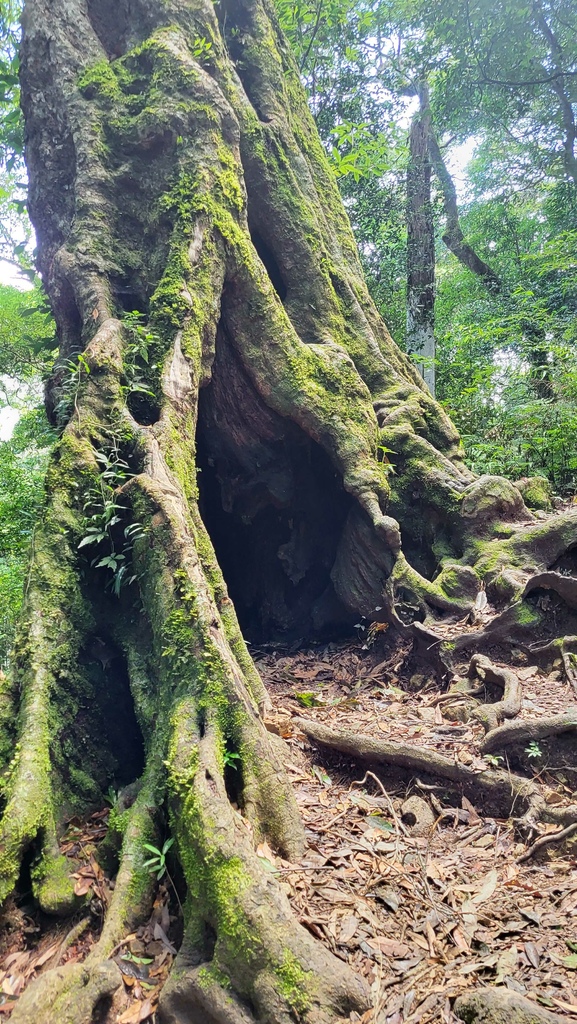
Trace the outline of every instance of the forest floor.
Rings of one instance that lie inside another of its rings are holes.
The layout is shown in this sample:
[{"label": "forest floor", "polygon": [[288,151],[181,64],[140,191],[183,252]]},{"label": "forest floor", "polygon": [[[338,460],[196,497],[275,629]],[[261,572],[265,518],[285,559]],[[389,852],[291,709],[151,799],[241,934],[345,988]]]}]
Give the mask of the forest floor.
[{"label": "forest floor", "polygon": [[[477,721],[456,721],[435,681],[411,671],[408,643],[385,632],[372,645],[360,640],[297,649],[271,648],[252,651],[275,707],[267,724],[287,742],[287,764],[306,829],[308,848],[299,864],[285,863],[264,843],[257,849],[267,870],[276,871],[301,923],[338,957],[367,979],[373,993],[373,1009],[353,1021],[374,1024],[428,1024],[458,1021],[451,1010],[453,998],[474,986],[503,986],[577,1021],[577,837],[546,847],[519,863],[528,847],[516,837],[513,820],[487,816],[482,806],[461,796],[458,786],[439,778],[380,765],[366,773],[358,761],[319,749],[297,728],[299,716],[345,731],[418,746],[444,755],[474,771],[485,771],[492,760],[479,754],[484,730]],[[41,919],[26,898],[10,905],[0,925],[0,1015],[6,1020],[29,979],[58,964],[85,959],[98,935],[99,918],[114,883],[105,877],[97,862],[98,842],[106,833],[107,809],[100,810],[86,821],[72,820],[63,839],[62,850],[85,862],[76,878],[78,894],[86,893],[90,910],[63,924]],[[162,880],[151,919],[119,947],[115,954],[125,981],[107,1015],[106,1024],[154,1023],[157,998],[172,962],[179,934],[177,902]],[[545,676],[519,652],[516,673],[524,686],[520,719],[557,715],[575,703],[575,692],[557,668]],[[571,792],[566,776],[555,772],[537,743],[525,749],[525,774],[543,781],[563,802]]]}]

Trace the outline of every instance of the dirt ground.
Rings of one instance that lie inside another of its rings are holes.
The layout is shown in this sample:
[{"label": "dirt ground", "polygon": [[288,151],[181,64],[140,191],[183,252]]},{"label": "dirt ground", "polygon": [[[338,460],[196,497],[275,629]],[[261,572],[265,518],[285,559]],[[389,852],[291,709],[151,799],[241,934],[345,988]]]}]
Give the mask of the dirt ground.
[{"label": "dirt ground", "polygon": [[[512,821],[490,817],[440,779],[421,778],[381,767],[367,776],[358,763],[336,755],[324,756],[291,724],[295,715],[318,720],[337,728],[434,749],[470,767],[488,768],[477,749],[484,734],[483,726],[446,718],[437,685],[412,677],[413,692],[404,671],[407,652],[399,645],[379,640],[367,651],[362,642],[342,646],[330,645],[293,654],[267,653],[257,662],[274,702],[279,730],[290,747],[290,770],[311,847],[296,872],[284,865],[283,879],[300,920],[336,954],[369,979],[375,1007],[363,1020],[386,1024],[409,1024],[455,1021],[450,1001],[472,985],[503,985],[577,1020],[577,839],[546,848],[525,864],[516,863],[527,847],[516,839]],[[557,670],[545,678],[533,666],[518,669],[524,679],[522,717],[539,717],[563,712],[576,698]],[[533,749],[526,755],[535,775],[547,776],[562,798],[569,792]]]},{"label": "dirt ground", "polygon": [[[371,644],[364,630],[354,641],[292,650],[281,646],[252,651],[274,705],[266,725],[286,740],[288,768],[306,828],[308,849],[298,865],[282,861],[265,843],[257,849],[265,867],[276,872],[302,924],[338,957],[368,979],[374,1008],[354,1020],[369,1024],[427,1024],[458,1021],[451,1008],[454,998],[473,986],[504,986],[569,1019],[577,1019],[577,836],[547,846],[520,862],[533,840],[516,834],[514,818],[489,817],[481,802],[463,797],[457,785],[430,774],[366,765],[313,745],[295,724],[298,717],[350,732],[432,749],[477,772],[492,766],[508,769],[508,757],[480,756],[484,730],[479,722],[459,720],[458,702],[448,703],[432,678],[411,671],[408,647],[388,633],[377,633]],[[5,913],[0,934],[0,1014],[7,1018],[29,979],[61,962],[84,959],[98,934],[99,916],[113,884],[97,864],[98,843],[105,834],[108,811],[104,808],[85,822],[71,821],[61,847],[85,862],[75,882],[90,902],[75,921],[57,924],[39,916],[25,895]],[[154,1023],[156,1003],[179,941],[178,903],[165,876],[161,883],[151,919],[115,951],[125,982],[107,1016],[110,1024]],[[560,714],[577,702],[559,667],[545,675],[520,654],[516,672],[523,685],[521,719]],[[516,754],[515,770],[549,785],[549,800],[567,801],[577,779],[565,755],[562,766],[552,763],[546,744],[531,744]]]}]

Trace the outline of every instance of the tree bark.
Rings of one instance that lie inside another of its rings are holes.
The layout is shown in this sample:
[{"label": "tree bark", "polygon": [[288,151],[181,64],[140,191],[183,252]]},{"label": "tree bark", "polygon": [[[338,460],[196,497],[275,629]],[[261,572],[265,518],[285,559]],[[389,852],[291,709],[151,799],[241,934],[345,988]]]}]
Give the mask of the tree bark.
[{"label": "tree bark", "polygon": [[[463,266],[480,278],[489,293],[494,296],[501,295],[507,297],[507,291],[501,279],[488,263],[482,260],[465,238],[460,223],[456,189],[451,175],[446,165],[434,131],[431,125],[429,140],[429,149],[432,163],[441,187],[446,221],[442,240]],[[553,388],[548,363],[548,352],[544,330],[537,324],[526,322],[525,333],[532,342],[527,354],[534,371],[532,378],[532,384],[538,398],[547,400],[553,398]]]},{"label": "tree bark", "polygon": [[487,289],[492,294],[499,294],[502,290],[502,283],[499,277],[488,264],[483,261],[465,239],[461,228],[458,209],[457,195],[453,180],[445,162],[434,131],[431,125],[428,144],[431,160],[441,188],[446,221],[443,241],[450,250],[463,265],[480,278]]},{"label": "tree bark", "polygon": [[[534,629],[540,615],[522,597],[530,575],[548,571],[574,541],[575,511],[535,524],[514,485],[493,477],[477,479],[464,467],[458,435],[406,357],[397,350],[367,294],[347,217],[319,141],[294,64],[268,0],[61,0],[26,0],[21,67],[31,211],[39,243],[39,263],[58,326],[61,358],[47,389],[47,407],[62,431],[46,480],[46,510],[37,529],[15,657],[11,698],[19,707],[15,755],[7,778],[0,834],[0,898],[13,891],[25,852],[33,850],[33,894],[45,912],[64,914],[76,907],[68,861],[57,852],[63,821],[101,803],[108,786],[139,785],[127,817],[114,892],[99,941],[82,967],[45,973],[26,990],[13,1014],[13,1022],[90,1022],[93,1009],[121,979],[109,956],[118,943],[148,912],[153,894],[144,843],[159,845],[166,813],[186,887],[184,940],[158,1010],[163,1023],[201,1019],[209,1024],[328,1024],[368,1006],[366,986],[298,925],[274,876],[264,871],[254,847],[264,837],[287,858],[298,858],[305,839],[279,746],[262,723],[268,697],[245,647],[236,612],[253,632],[331,630],[385,605],[390,622],[419,642],[438,620],[462,619],[473,607],[481,579],[512,636]],[[226,776],[231,754],[237,755],[237,782]]]},{"label": "tree bark", "polygon": [[429,138],[432,132],[428,85],[423,81],[418,88],[419,108],[413,117],[409,135],[409,160],[407,168],[407,302],[406,335],[407,352],[415,356],[422,355],[426,361],[417,365],[433,396],[435,392],[435,346],[434,323],[435,285],[435,257],[434,224],[431,200],[431,166],[429,150]]}]

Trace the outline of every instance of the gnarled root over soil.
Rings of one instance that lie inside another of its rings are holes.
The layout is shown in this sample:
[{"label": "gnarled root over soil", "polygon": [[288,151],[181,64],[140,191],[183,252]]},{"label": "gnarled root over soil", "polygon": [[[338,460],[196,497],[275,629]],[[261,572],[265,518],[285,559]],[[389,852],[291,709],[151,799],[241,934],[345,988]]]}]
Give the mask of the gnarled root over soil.
[{"label": "gnarled root over soil", "polygon": [[467,1024],[562,1024],[567,1018],[552,1012],[524,997],[503,987],[498,988],[486,988],[472,991],[458,998],[454,1006],[455,1013]]}]

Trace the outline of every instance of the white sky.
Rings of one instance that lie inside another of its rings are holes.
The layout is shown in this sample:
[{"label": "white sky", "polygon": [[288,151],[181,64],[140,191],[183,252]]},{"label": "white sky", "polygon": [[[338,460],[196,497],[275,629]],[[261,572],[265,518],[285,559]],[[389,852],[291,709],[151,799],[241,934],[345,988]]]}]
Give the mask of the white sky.
[{"label": "white sky", "polygon": [[476,146],[479,140],[475,137],[471,137],[461,144],[453,147],[446,153],[445,160],[448,168],[453,178],[459,202],[462,203],[466,202],[469,198],[466,170],[467,165],[472,158]]},{"label": "white sky", "polygon": [[4,441],[9,440],[20,415],[19,411],[9,407],[0,409],[0,441]]},{"label": "white sky", "polygon": [[18,272],[17,268],[5,260],[0,260],[0,284],[5,285],[10,285],[24,291],[29,290],[33,287],[31,283],[28,279]]}]

